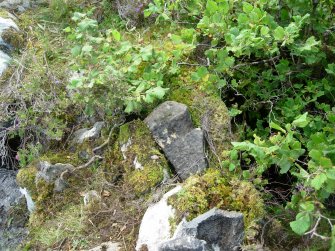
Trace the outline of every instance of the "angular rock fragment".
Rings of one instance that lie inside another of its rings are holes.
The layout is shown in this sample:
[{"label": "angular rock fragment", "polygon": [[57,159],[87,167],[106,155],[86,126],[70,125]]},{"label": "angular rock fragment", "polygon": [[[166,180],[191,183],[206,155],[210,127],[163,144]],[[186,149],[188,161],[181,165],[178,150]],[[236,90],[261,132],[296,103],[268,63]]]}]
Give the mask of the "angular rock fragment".
[{"label": "angular rock fragment", "polygon": [[206,158],[204,154],[205,150],[204,143],[204,137],[203,133],[201,129],[194,129],[182,137],[176,140],[170,145],[165,148],[165,153],[170,162],[171,162],[180,178],[184,180],[192,174],[198,173],[203,171],[207,166]]},{"label": "angular rock fragment", "polygon": [[237,250],[241,246],[244,236],[244,229],[243,214],[237,212],[225,211],[218,209],[214,208],[209,211],[201,215],[189,222],[181,222],[182,225],[178,227],[178,231],[174,234],[179,243],[181,238],[187,240],[188,237],[192,237],[196,239],[205,241],[212,250],[228,251],[232,251]]},{"label": "angular rock fragment", "polygon": [[202,171],[208,166],[204,152],[204,135],[200,129],[194,129],[190,115],[187,106],[173,101],[167,101],[162,104],[153,111],[145,120],[146,123],[158,144],[163,150],[168,159],[173,165],[178,175],[183,179],[185,179],[191,175]]},{"label": "angular rock fragment", "polygon": [[178,186],[164,195],[162,199],[157,203],[149,207],[146,212],[142,220],[139,232],[136,248],[137,251],[142,251],[145,246],[149,251],[158,251],[159,244],[167,240],[171,237],[170,236],[171,227],[170,224],[169,219],[174,216],[174,210],[171,205],[168,205],[168,198],[180,191],[182,187]]},{"label": "angular rock fragment", "polygon": [[95,139],[99,137],[100,135],[100,133],[104,125],[104,122],[96,122],[92,128],[90,129],[86,128],[80,129],[74,133],[74,138],[72,142],[75,144],[81,144],[85,142],[87,140]]}]

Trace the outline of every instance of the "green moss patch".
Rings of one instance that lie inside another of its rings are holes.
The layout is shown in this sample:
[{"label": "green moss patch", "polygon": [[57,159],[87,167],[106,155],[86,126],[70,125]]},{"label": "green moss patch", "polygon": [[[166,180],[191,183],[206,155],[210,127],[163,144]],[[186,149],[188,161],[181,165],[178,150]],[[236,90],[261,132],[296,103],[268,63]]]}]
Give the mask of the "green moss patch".
[{"label": "green moss patch", "polygon": [[133,188],[134,192],[138,195],[149,191],[161,182],[164,176],[164,169],[168,170],[168,164],[166,158],[159,150],[149,130],[143,121],[135,120],[120,127],[120,132],[111,155],[112,160],[110,162],[112,167],[110,168],[119,169],[123,174],[124,180],[129,186]]}]

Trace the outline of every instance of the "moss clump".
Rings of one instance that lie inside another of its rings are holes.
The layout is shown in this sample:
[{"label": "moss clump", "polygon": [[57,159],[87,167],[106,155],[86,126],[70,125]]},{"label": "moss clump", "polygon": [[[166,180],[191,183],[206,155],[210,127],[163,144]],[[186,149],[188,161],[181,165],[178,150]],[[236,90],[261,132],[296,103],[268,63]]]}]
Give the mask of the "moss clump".
[{"label": "moss clump", "polygon": [[127,178],[127,182],[134,185],[134,189],[137,194],[141,194],[144,193],[158,185],[163,179],[163,177],[164,177],[162,168],[158,166],[155,166],[151,167],[147,166],[140,170],[136,170],[131,172]]},{"label": "moss clump", "polygon": [[37,190],[35,182],[35,180],[37,172],[37,168],[32,166],[31,167],[23,168],[20,169],[17,175],[16,180],[20,187],[24,187],[28,189],[28,190],[31,194],[31,196],[36,196],[37,194]]},{"label": "moss clump", "polygon": [[192,176],[186,180],[182,190],[177,194],[170,198],[169,202],[178,211],[177,216],[179,220],[185,215],[188,221],[204,213],[212,208],[216,207],[225,210],[231,210],[243,212],[247,230],[254,226],[256,222],[264,216],[264,204],[259,192],[254,187],[250,182],[238,180],[227,180],[219,169],[209,168],[203,176],[196,175]]},{"label": "moss clump", "polygon": [[139,120],[135,120],[120,127],[120,132],[112,153],[108,154],[110,159],[107,164],[111,164],[110,168],[119,170],[123,174],[125,183],[134,190],[135,194],[139,195],[149,191],[162,181],[164,176],[164,169],[168,170],[168,164],[164,155],[159,150],[149,130],[143,121]]}]

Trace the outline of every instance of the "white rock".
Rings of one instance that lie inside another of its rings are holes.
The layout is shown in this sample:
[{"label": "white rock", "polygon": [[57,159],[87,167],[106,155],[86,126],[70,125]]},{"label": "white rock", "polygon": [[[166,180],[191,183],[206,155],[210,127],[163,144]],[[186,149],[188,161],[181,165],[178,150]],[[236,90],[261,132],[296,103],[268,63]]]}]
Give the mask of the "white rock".
[{"label": "white rock", "polygon": [[170,234],[171,226],[170,228],[169,218],[174,217],[175,209],[170,205],[168,205],[168,198],[180,191],[182,187],[177,185],[176,187],[165,194],[159,202],[149,207],[143,217],[140,227],[136,248],[137,251],[140,251],[142,246],[143,245],[147,247],[149,251],[158,251],[158,247],[160,243],[167,240],[171,237]]}]

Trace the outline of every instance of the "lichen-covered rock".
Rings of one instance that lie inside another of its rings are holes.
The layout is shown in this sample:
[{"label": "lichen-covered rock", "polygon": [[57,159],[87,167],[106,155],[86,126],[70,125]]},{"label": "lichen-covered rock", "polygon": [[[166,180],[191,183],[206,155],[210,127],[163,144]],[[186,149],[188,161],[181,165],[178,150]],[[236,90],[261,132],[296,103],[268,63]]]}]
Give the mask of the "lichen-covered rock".
[{"label": "lichen-covered rock", "polygon": [[207,167],[207,163],[205,155],[203,132],[199,129],[194,129],[193,125],[187,106],[173,101],[167,101],[162,104],[153,111],[145,120],[156,141],[163,150],[168,159],[173,165],[180,178],[185,179],[191,175],[202,171]]},{"label": "lichen-covered rock", "polygon": [[[160,152],[145,123],[139,120],[135,120],[121,126],[118,138],[115,144],[114,151],[110,153],[111,163],[111,167],[114,168],[119,169],[124,177],[125,181],[134,191],[138,195],[149,191],[164,180],[169,172],[168,163],[164,155]],[[107,159],[109,159],[108,154],[107,155]]]},{"label": "lichen-covered rock", "polygon": [[[21,12],[26,10],[27,8],[31,7],[31,1],[29,0],[1,0],[0,3],[0,8],[4,8],[9,10],[13,10]],[[37,2],[36,0],[35,2]]]},{"label": "lichen-covered rock", "polygon": [[145,247],[150,251],[157,251],[160,244],[170,238],[171,230],[171,226],[169,220],[174,217],[174,210],[172,206],[168,204],[168,198],[182,189],[179,185],[173,189],[164,195],[161,200],[157,203],[149,207],[143,217],[140,227],[136,248],[137,251],[145,250],[144,247]]},{"label": "lichen-covered rock", "polygon": [[74,169],[74,167],[70,164],[61,164],[63,163],[52,164],[46,161],[40,161],[39,164],[39,170],[37,174],[36,175],[36,182],[37,182],[42,179],[46,182],[49,183],[53,183],[59,178],[62,173],[66,171],[70,171]]}]

